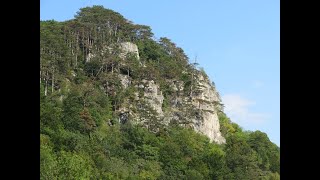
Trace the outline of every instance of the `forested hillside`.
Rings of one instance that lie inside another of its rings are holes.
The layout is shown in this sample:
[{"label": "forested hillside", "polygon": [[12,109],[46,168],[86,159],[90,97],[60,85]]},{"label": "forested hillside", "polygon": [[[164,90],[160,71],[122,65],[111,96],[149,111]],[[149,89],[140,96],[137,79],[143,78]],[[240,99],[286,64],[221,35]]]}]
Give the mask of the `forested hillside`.
[{"label": "forested hillside", "polygon": [[155,38],[149,26],[136,24],[124,18],[121,14],[100,6],[81,8],[73,19],[64,22],[50,21],[40,21],[40,179],[173,179],[188,179],[192,180],[211,179],[241,180],[246,179],[280,179],[280,148],[270,141],[265,133],[258,131],[252,132],[244,130],[228,118],[223,111],[223,105],[213,83],[198,64],[189,59],[182,49],[167,37]]}]

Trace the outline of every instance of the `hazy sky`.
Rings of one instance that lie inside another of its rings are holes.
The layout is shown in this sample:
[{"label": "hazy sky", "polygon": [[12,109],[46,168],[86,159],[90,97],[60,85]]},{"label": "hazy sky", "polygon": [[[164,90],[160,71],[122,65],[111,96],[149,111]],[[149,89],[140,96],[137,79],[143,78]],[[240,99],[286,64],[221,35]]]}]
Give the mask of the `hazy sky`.
[{"label": "hazy sky", "polygon": [[101,5],[120,13],[126,18],[136,23],[151,26],[156,38],[168,37],[186,52],[190,59],[197,57],[197,61],[206,71],[212,81],[214,81],[225,105],[225,111],[232,121],[236,122],[246,130],[260,130],[267,133],[271,141],[280,146],[280,0],[274,0],[161,0],[89,0],[40,0],[40,14],[41,20],[53,20],[62,21],[73,18],[76,12],[82,7],[96,5]]}]

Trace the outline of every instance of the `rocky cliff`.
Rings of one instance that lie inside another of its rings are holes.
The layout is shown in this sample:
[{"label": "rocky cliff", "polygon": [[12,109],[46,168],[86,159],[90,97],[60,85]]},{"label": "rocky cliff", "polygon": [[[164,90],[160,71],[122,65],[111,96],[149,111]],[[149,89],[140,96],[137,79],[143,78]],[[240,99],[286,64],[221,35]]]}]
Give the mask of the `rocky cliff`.
[{"label": "rocky cliff", "polygon": [[97,53],[93,53],[93,51],[92,47],[89,48],[89,52],[86,56],[86,62],[90,62],[91,59],[97,56],[97,54],[101,54],[99,55],[102,56],[108,52],[110,54],[115,53],[116,51],[116,49],[120,49],[120,52],[119,57],[123,59],[125,59],[128,55],[132,54],[138,59],[140,59],[139,54],[138,48],[136,44],[129,42],[122,42],[124,43],[114,44],[113,44],[109,46],[105,46],[101,51]]},{"label": "rocky cliff", "polygon": [[[194,71],[194,83],[192,93],[184,91],[185,85],[183,81],[168,80],[174,95],[166,99],[166,104],[164,105],[165,98],[159,84],[153,80],[148,80],[144,79],[138,82],[132,82],[130,76],[124,75],[119,75],[123,88],[126,89],[132,85],[137,91],[135,94],[135,101],[136,107],[126,101],[119,110],[119,121],[124,122],[131,118],[136,123],[142,123],[149,127],[150,125],[150,117],[152,117],[157,124],[167,125],[171,123],[176,123],[182,126],[190,128],[209,137],[210,140],[220,144],[225,143],[225,138],[221,136],[219,120],[217,114],[221,109],[221,100],[218,93],[206,75],[199,71]],[[137,58],[139,57],[139,53],[135,45],[131,43],[123,43],[122,50],[124,54],[131,53],[135,53]],[[138,107],[138,111],[134,110]]]}]

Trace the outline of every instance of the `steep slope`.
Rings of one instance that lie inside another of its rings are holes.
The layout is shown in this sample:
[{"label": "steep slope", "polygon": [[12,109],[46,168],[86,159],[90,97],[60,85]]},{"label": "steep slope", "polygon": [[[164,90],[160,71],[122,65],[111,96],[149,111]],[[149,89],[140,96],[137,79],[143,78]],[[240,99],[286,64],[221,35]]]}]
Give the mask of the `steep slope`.
[{"label": "steep slope", "polygon": [[[221,136],[219,121],[217,113],[222,110],[221,107],[221,100],[218,93],[215,88],[210,82],[209,78],[204,73],[194,69],[193,73],[194,79],[194,92],[190,94],[184,92],[185,83],[183,81],[175,80],[166,80],[173,91],[172,93],[177,95],[170,98],[168,105],[164,111],[163,106],[164,97],[160,86],[153,80],[142,79],[141,81],[136,81],[128,75],[123,74],[119,74],[120,81],[124,90],[135,84],[135,88],[143,92],[142,97],[141,98],[137,92],[135,94],[135,104],[139,105],[144,104],[144,106],[149,106],[150,110],[147,116],[156,118],[158,124],[167,125],[171,123],[176,123],[182,126],[194,129],[196,132],[200,132],[209,137],[210,140],[220,144],[225,142],[225,138]],[[130,119],[136,123],[145,124],[147,127],[150,126],[150,119],[143,117],[142,113],[145,113],[145,109],[141,109],[142,112],[133,112],[134,106],[128,102],[124,102],[120,107],[118,111],[119,113],[119,122],[123,123],[129,121]],[[124,42],[120,44],[120,50],[119,57],[125,62],[120,62],[124,64],[129,60],[125,57],[129,54],[133,54],[139,61],[139,51],[137,45],[130,42]],[[88,56],[93,57],[98,56],[94,54],[89,54]],[[145,65],[143,68],[147,68]]]}]

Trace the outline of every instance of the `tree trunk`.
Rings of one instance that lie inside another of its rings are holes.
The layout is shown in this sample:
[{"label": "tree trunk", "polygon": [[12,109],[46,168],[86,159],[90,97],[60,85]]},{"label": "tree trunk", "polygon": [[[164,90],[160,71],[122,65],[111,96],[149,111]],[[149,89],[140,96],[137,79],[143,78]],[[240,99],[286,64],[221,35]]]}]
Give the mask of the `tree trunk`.
[{"label": "tree trunk", "polygon": [[112,75],[113,73],[113,68],[114,66],[112,62],[112,64]]},{"label": "tree trunk", "polygon": [[192,96],[193,82],[193,71],[192,74],[191,82],[190,91],[190,96]]},{"label": "tree trunk", "polygon": [[108,99],[108,80],[107,82],[106,85],[107,83],[106,88],[106,94]]},{"label": "tree trunk", "polygon": [[46,73],[45,82],[45,93],[44,91],[45,95],[46,96],[47,96],[48,82],[47,77],[48,73]]},{"label": "tree trunk", "polygon": [[52,77],[52,84],[51,93],[53,93],[54,89],[54,70],[53,68]]},{"label": "tree trunk", "polygon": [[77,57],[79,49],[79,32],[77,32],[76,37],[76,47],[75,60],[75,67],[77,67]]}]

